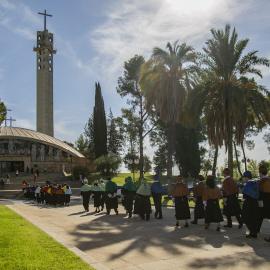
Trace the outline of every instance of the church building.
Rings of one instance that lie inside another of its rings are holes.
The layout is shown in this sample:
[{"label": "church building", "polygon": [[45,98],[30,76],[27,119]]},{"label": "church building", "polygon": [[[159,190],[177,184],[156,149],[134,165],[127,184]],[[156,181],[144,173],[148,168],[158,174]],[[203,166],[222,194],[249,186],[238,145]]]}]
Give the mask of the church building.
[{"label": "church building", "polygon": [[36,127],[37,131],[17,127],[7,126],[0,126],[0,172],[12,172],[18,169],[21,172],[26,172],[27,168],[35,170],[38,169],[42,172],[45,168],[47,172],[62,172],[63,168],[67,172],[72,172],[73,166],[81,166],[88,167],[91,172],[93,169],[93,163],[69,145],[55,138],[54,137],[53,102],[53,56],[56,52],[53,47],[53,34],[48,32],[46,28],[46,16],[52,17],[52,15],[47,14],[45,9],[44,13],[38,13],[44,16],[44,31],[37,31],[37,41],[36,46],[33,50],[37,55],[36,59],[37,101],[37,108]]}]

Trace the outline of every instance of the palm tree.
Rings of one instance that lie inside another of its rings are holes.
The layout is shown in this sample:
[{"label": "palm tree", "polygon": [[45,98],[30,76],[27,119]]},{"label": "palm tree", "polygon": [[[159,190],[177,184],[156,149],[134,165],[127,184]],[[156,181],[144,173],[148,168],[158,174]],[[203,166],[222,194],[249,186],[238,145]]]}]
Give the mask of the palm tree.
[{"label": "palm tree", "polygon": [[168,130],[167,143],[168,150],[167,163],[167,179],[170,192],[171,183],[173,160],[174,133],[175,123],[179,122],[181,113],[188,91],[193,88],[196,81],[195,73],[198,71],[198,67],[195,65],[197,56],[193,48],[184,43],[179,45],[177,40],[172,46],[168,41],[167,46],[167,51],[157,47],[154,48],[151,58],[143,65],[140,81],[140,85],[145,97],[145,102],[147,111],[150,112],[154,110],[155,112],[167,126]]},{"label": "palm tree", "polygon": [[230,25],[225,25],[225,31],[221,30],[211,29],[212,39],[207,40],[206,45],[203,49],[205,54],[201,56],[202,65],[206,71],[202,79],[202,83],[191,92],[187,103],[187,107],[192,116],[196,119],[204,115],[207,127],[208,139],[210,143],[220,147],[224,144],[228,154],[228,167],[233,172],[233,139],[237,145],[241,145],[243,141],[247,125],[254,126],[262,126],[270,122],[269,106],[269,102],[264,95],[269,93],[263,86],[257,85],[253,78],[249,79],[245,76],[249,74],[255,74],[262,77],[261,71],[255,67],[261,65],[269,66],[269,60],[265,58],[261,58],[257,56],[257,51],[252,51],[244,55],[242,55],[248,43],[248,39],[238,40],[238,36],[234,28],[231,34]]}]

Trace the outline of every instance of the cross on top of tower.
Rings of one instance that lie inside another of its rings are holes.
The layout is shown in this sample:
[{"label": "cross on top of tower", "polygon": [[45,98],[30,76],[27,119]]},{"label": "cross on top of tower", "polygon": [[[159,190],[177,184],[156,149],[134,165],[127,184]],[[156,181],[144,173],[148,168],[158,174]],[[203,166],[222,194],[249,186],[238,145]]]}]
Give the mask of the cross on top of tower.
[{"label": "cross on top of tower", "polygon": [[47,14],[46,11],[45,9],[44,13],[37,12],[39,13],[37,14],[44,15],[44,32],[46,29],[46,16],[52,17],[52,15]]}]

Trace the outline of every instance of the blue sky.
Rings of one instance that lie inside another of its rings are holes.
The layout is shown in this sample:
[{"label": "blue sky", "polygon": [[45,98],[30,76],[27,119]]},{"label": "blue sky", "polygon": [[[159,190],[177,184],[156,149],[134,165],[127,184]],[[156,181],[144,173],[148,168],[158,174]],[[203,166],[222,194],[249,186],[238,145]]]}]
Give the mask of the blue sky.
[{"label": "blue sky", "polygon": [[[94,102],[94,88],[95,82],[100,81],[107,113],[111,106],[114,116],[119,116],[121,107],[127,106],[116,91],[117,80],[123,73],[123,63],[136,54],[141,54],[148,58],[154,46],[165,48],[167,42],[181,41],[186,42],[199,50],[203,47],[206,39],[211,37],[210,28],[224,28],[226,22],[236,27],[240,39],[249,38],[248,51],[255,49],[259,51],[258,55],[270,58],[270,27],[269,20],[270,0],[248,0],[244,1],[236,0],[146,0],[142,1],[136,0],[131,1],[125,0],[42,0],[38,1],[34,0],[21,1],[17,0],[0,0],[0,38],[1,42],[0,63],[0,97],[11,111],[8,116],[18,120],[12,125],[36,130],[36,56],[32,49],[36,43],[36,32],[43,29],[43,16],[37,14],[45,10],[54,17],[47,19],[47,29],[54,34],[54,46],[58,53],[54,57],[54,111],[55,137],[59,139],[74,142],[82,132],[92,110]],[[256,148],[248,154],[250,158],[260,159],[270,159],[266,144],[262,140],[262,136],[257,136],[256,141]],[[257,81],[270,89],[270,69],[263,68],[264,79]],[[221,154],[218,163],[222,163],[223,155]],[[154,152],[148,148],[149,153]]]}]

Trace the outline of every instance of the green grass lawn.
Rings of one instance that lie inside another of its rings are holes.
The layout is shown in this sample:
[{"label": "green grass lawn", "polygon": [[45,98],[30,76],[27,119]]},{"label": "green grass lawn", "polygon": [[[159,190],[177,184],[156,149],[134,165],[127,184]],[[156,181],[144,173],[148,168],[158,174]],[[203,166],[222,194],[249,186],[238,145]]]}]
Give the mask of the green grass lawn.
[{"label": "green grass lawn", "polygon": [[[129,176],[133,178],[133,174],[131,173],[119,173],[118,175],[113,177],[112,180],[118,185],[123,185],[125,182],[125,178]],[[106,178],[99,175],[101,174],[97,173],[92,173],[90,177],[88,178],[89,182],[90,183],[94,183],[94,180],[100,180],[100,178],[101,178],[105,179]],[[145,174],[144,177],[147,181],[148,183],[152,183],[154,181],[153,179],[153,175],[149,174]],[[167,180],[166,176],[160,176],[160,182],[163,184],[167,184]],[[173,176],[172,178],[172,182],[175,183],[177,182],[177,176]],[[135,173],[135,180],[136,182],[139,178],[139,173]]]},{"label": "green grass lawn", "polygon": [[[113,177],[112,180],[118,185],[123,185],[125,182],[125,178],[129,176],[133,178],[133,173],[119,173],[119,174]],[[89,181],[89,183],[94,183],[94,180],[100,180],[101,178],[105,179],[107,177],[103,177],[99,174],[101,173],[92,173],[88,179]],[[147,181],[147,182],[151,184],[151,183],[154,182],[153,176],[155,175],[149,174],[145,174],[144,177]],[[159,180],[163,184],[167,184],[167,177],[165,174],[164,176],[162,175]],[[137,181],[139,179],[140,175],[139,173],[135,173],[134,175],[135,177],[135,181]],[[177,176],[172,176],[172,183],[176,183],[177,181]],[[223,182],[225,178],[221,177],[219,179],[215,179]],[[234,180],[237,182],[244,183],[244,181]],[[188,180],[189,179],[184,179],[184,182],[187,182]],[[195,179],[193,179],[194,183],[195,181]],[[202,181],[205,182],[206,182],[206,180]],[[191,182],[192,179],[190,179]]]},{"label": "green grass lawn", "polygon": [[14,270],[35,269],[80,269],[93,269],[73,253],[57,242],[52,238],[16,213],[5,206],[0,206],[0,269]]},{"label": "green grass lawn", "polygon": [[[172,200],[170,199],[166,199],[168,198],[166,194],[165,196],[162,197],[162,205],[174,206],[173,205]],[[189,204],[190,207],[195,207],[195,203],[192,201],[190,201]],[[221,199],[219,202],[220,206],[220,208],[223,208],[222,201]],[[154,204],[153,198],[152,197],[150,198],[151,204]],[[241,205],[242,207],[242,202],[240,203]]]},{"label": "green grass lawn", "polygon": [[[118,185],[123,185],[125,182],[125,178],[129,176],[133,178],[133,174],[131,173],[120,173],[116,176],[112,177],[112,180]],[[92,173],[90,177],[88,178],[89,182],[90,183],[94,183],[94,180],[100,180],[101,178],[105,179],[107,178],[102,176],[98,173]],[[153,176],[149,175],[147,175],[145,176],[148,181],[153,180]],[[135,181],[139,179],[139,173],[135,173]]]}]

